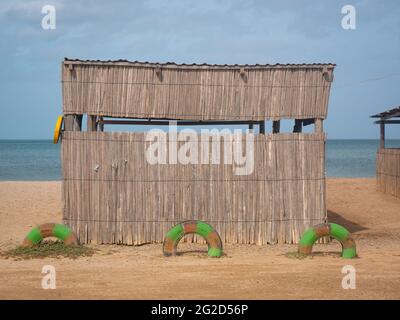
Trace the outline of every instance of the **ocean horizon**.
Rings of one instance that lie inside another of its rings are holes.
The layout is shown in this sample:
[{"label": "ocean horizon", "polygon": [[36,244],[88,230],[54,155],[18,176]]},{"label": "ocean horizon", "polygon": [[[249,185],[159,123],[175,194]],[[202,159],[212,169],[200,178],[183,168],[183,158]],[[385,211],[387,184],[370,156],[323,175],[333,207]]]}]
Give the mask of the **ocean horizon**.
[{"label": "ocean horizon", "polygon": [[[54,181],[61,180],[60,144],[55,145],[51,140],[0,140],[0,181]],[[379,146],[379,139],[328,139],[326,146],[326,172],[328,177],[375,177],[375,170],[376,152]],[[400,139],[386,139],[386,147],[400,147]]]}]

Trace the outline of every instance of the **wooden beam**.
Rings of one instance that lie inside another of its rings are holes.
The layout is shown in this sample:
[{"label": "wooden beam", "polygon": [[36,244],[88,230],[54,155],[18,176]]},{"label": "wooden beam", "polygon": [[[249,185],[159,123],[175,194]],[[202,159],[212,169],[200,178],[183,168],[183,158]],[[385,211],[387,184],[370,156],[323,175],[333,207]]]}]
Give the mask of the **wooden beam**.
[{"label": "wooden beam", "polygon": [[261,134],[265,134],[265,121],[260,121],[259,124],[259,133]]},{"label": "wooden beam", "polygon": [[155,68],[155,72],[160,82],[163,80],[161,68],[162,67],[158,66]]},{"label": "wooden beam", "polygon": [[[155,125],[159,126],[162,125],[167,125],[171,124],[169,120],[99,120],[98,122],[99,124],[124,125]],[[257,123],[256,121],[188,121],[182,120],[184,121],[177,121],[177,125],[191,126],[204,125],[247,125],[251,126]]]},{"label": "wooden beam", "polygon": [[275,133],[279,133],[280,131],[280,120],[275,120],[274,122],[273,120],[272,132]]},{"label": "wooden beam", "polygon": [[82,121],[83,115],[76,115],[74,116],[73,125],[73,131],[81,131],[82,129]]},{"label": "wooden beam", "polygon": [[67,131],[73,131],[74,125],[74,115],[73,115],[67,114],[69,115],[64,115],[64,130]]},{"label": "wooden beam", "polygon": [[99,131],[103,132],[104,130],[104,126],[103,117],[99,117],[98,120],[98,131]]},{"label": "wooden beam", "polygon": [[381,123],[380,124],[380,148],[385,148],[385,123],[383,122]]},{"label": "wooden beam", "polygon": [[97,116],[95,115],[87,115],[87,131],[97,131]]},{"label": "wooden beam", "polygon": [[294,133],[301,133],[302,131],[302,120],[298,119],[295,119],[295,124],[293,130]]},{"label": "wooden beam", "polygon": [[315,119],[314,131],[317,133],[323,132],[323,119]]},{"label": "wooden beam", "polygon": [[379,120],[377,121],[373,122],[376,124],[400,124],[400,120]]},{"label": "wooden beam", "polygon": [[306,126],[310,125],[315,123],[315,119],[314,118],[310,118],[308,119],[302,119],[302,123],[303,127]]},{"label": "wooden beam", "polygon": [[240,75],[243,81],[246,82],[247,82],[247,75],[244,68],[240,68]]}]

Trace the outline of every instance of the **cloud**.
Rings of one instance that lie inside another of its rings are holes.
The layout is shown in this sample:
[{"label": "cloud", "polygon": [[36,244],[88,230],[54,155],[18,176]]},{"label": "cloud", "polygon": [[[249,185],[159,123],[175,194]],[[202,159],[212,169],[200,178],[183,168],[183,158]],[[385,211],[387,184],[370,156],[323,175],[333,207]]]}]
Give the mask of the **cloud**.
[{"label": "cloud", "polygon": [[[368,83],[363,86],[344,87],[340,85],[400,71],[400,4],[397,0],[351,1],[357,10],[357,31],[346,31],[341,28],[341,7],[349,1],[273,0],[212,0],[196,1],[192,0],[104,1],[88,0],[84,1],[72,0],[17,1],[3,0],[0,4],[0,55],[2,70],[0,74],[0,93],[5,101],[2,105],[12,117],[17,115],[11,109],[38,108],[38,122],[44,113],[54,116],[61,111],[60,66],[63,57],[90,59],[123,59],[164,62],[169,61],[192,63],[263,63],[334,62],[338,64],[332,92],[328,126],[332,134],[350,136],[356,127],[361,136],[371,136],[376,133],[368,121],[355,126],[350,119],[362,114],[366,116],[371,113],[399,103],[395,78]],[[57,11],[57,30],[42,30],[41,25],[41,7],[46,4],[53,4]],[[15,128],[11,127],[0,118],[0,136],[18,134]],[[48,136],[41,127],[31,129],[38,136]],[[21,125],[29,129],[28,120],[23,119]],[[330,126],[331,121],[338,126]]]}]

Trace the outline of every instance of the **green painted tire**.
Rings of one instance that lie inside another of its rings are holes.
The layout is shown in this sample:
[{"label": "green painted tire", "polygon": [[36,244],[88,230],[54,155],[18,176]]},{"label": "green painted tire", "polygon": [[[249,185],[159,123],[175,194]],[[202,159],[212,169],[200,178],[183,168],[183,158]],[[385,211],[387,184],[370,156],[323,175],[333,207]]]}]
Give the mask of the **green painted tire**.
[{"label": "green painted tire", "polygon": [[323,223],[325,224],[320,224],[306,230],[300,240],[298,250],[298,254],[311,254],[314,243],[320,238],[326,236],[330,236],[334,238],[340,242],[342,246],[342,257],[348,259],[356,257],[357,255],[355,242],[351,236],[350,232],[342,226],[334,223]]},{"label": "green painted tire", "polygon": [[206,223],[202,221],[194,220],[190,220],[178,224],[171,228],[167,233],[164,240],[163,247],[163,252],[164,256],[170,256],[175,255],[177,250],[177,246],[181,239],[187,234],[196,234],[202,236],[206,240],[208,247],[208,255],[211,257],[220,257],[223,251],[222,242],[218,233],[213,227]]},{"label": "green painted tire", "polygon": [[70,228],[62,224],[49,223],[43,224],[32,228],[25,238],[22,244],[23,247],[29,247],[39,243],[45,238],[50,237],[55,237],[62,241],[67,245],[74,244],[78,244],[78,240],[77,238]]}]

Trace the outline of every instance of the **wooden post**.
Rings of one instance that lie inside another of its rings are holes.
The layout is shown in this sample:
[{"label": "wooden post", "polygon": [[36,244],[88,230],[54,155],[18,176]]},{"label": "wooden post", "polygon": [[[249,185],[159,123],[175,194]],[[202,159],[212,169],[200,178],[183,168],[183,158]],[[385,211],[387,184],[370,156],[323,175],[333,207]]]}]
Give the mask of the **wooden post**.
[{"label": "wooden post", "polygon": [[275,120],[274,122],[273,120],[273,125],[272,129],[273,133],[279,133],[280,131],[280,120]]},{"label": "wooden post", "polygon": [[295,120],[295,124],[293,130],[294,133],[301,133],[302,131],[302,120],[296,119]]},{"label": "wooden post", "polygon": [[[98,127],[98,131],[99,131],[103,132],[104,130],[104,123],[99,123]],[[103,119],[103,117],[99,117],[99,121],[102,121]]]},{"label": "wooden post", "polygon": [[93,115],[87,115],[87,131],[97,131],[97,116]]},{"label": "wooden post", "polygon": [[64,130],[67,131],[73,131],[74,125],[74,115],[73,115],[67,114],[69,115],[64,115]]},{"label": "wooden post", "polygon": [[75,115],[73,119],[74,119],[73,122],[73,131],[81,131],[82,127],[82,121],[83,115]]},{"label": "wooden post", "polygon": [[315,119],[314,130],[317,133],[323,132],[323,119]]},{"label": "wooden post", "polygon": [[265,134],[265,121],[260,121],[259,124],[259,133],[261,134]]},{"label": "wooden post", "polygon": [[380,148],[385,148],[385,124],[386,123],[382,122],[380,124]]}]

